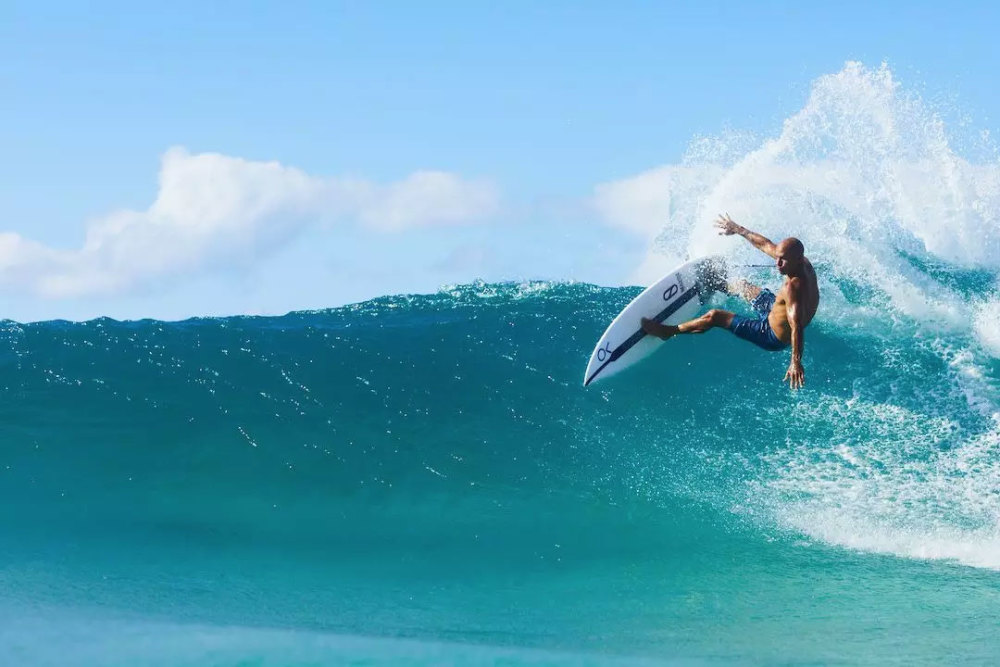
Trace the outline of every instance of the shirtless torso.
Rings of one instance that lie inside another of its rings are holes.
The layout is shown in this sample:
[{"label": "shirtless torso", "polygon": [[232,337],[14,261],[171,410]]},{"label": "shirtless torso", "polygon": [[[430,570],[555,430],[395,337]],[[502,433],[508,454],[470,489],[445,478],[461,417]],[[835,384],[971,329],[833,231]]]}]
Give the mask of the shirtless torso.
[{"label": "shirtless torso", "polygon": [[768,317],[768,322],[778,338],[784,342],[790,344],[792,328],[788,316],[788,306],[791,296],[791,290],[797,290],[798,305],[802,310],[800,316],[803,329],[811,322],[818,309],[820,297],[815,271],[808,259],[804,258],[800,276],[787,276],[784,283],[776,296],[775,303]]}]

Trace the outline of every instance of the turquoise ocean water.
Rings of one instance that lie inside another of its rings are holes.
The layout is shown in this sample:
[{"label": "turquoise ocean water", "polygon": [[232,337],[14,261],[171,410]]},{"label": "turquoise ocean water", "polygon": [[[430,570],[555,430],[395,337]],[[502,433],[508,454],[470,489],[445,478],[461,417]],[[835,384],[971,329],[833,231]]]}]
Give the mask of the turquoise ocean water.
[{"label": "turquoise ocean water", "polygon": [[[728,136],[694,142],[684,162],[650,178],[671,194],[644,265],[653,274],[684,254],[726,253],[734,263],[761,261],[743,246],[714,238],[705,222],[720,209],[771,236],[801,235],[820,275],[824,305],[806,334],[806,389],[791,393],[781,382],[788,355],[763,353],[723,331],[682,338],[634,369],[584,389],[582,375],[597,336],[640,288],[553,282],[460,285],[428,295],[392,296],[341,308],[276,317],[2,324],[0,340],[0,664],[162,665],[409,664],[994,664],[1000,654],[1000,307],[995,288],[1000,266],[1000,172],[988,155],[976,163],[956,156],[933,113],[902,92],[887,72],[850,68],[816,83],[808,104],[770,141]],[[778,275],[764,268],[746,277],[775,289]]]},{"label": "turquoise ocean water", "polygon": [[621,656],[699,664],[947,661],[954,653],[986,661],[998,652],[997,428],[987,391],[998,369],[987,362],[970,388],[965,366],[933,337],[866,334],[818,323],[809,333],[809,388],[794,395],[780,384],[785,357],[754,352],[724,331],[700,337],[671,341],[684,362],[663,356],[586,391],[579,385],[591,345],[607,322],[637,291],[570,284],[470,285],[432,296],[386,298],[343,309],[270,318],[6,325],[4,332],[0,539],[4,660],[59,664],[67,653],[88,664],[308,664],[352,659],[573,664]]}]

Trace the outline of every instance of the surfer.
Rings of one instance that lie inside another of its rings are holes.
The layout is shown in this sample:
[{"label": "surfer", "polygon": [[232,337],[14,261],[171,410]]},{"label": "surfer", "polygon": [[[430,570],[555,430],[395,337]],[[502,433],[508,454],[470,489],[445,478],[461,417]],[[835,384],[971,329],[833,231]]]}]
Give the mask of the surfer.
[{"label": "surfer", "polygon": [[724,287],[728,293],[746,298],[757,317],[744,317],[725,310],[713,309],[699,317],[677,325],[664,324],[645,318],[640,323],[646,333],[666,340],[678,334],[694,334],[703,333],[714,327],[724,327],[739,337],[769,351],[779,351],[791,346],[791,359],[783,381],[788,381],[791,388],[798,388],[804,385],[804,370],[801,362],[804,343],[804,330],[816,313],[819,302],[819,293],[815,271],[804,253],[804,247],[800,240],[789,237],[776,244],[763,236],[745,228],[735,222],[727,215],[720,215],[715,224],[720,230],[720,235],[740,235],[758,249],[775,259],[779,271],[786,280],[777,294],[744,281],[730,282]]}]

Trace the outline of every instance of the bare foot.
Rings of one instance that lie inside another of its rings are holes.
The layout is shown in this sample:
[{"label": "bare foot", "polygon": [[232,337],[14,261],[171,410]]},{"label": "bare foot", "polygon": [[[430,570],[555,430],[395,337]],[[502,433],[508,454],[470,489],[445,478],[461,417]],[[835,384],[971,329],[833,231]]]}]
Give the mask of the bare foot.
[{"label": "bare foot", "polygon": [[658,337],[664,340],[668,339],[675,335],[678,331],[678,327],[673,325],[666,325],[647,318],[641,318],[641,327],[647,334]]}]

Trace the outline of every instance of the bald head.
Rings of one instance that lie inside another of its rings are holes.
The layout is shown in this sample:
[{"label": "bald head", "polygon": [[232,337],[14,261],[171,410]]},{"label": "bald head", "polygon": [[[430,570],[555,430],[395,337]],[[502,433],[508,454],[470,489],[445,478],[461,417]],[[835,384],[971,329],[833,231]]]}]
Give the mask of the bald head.
[{"label": "bald head", "polygon": [[794,237],[790,237],[783,240],[776,246],[779,255],[783,255],[788,259],[801,259],[804,255],[804,246],[800,240]]},{"label": "bald head", "polygon": [[776,254],[776,262],[780,273],[786,275],[797,275],[803,264],[804,258],[804,247],[802,243],[798,238],[790,237],[781,241],[775,246]]}]

